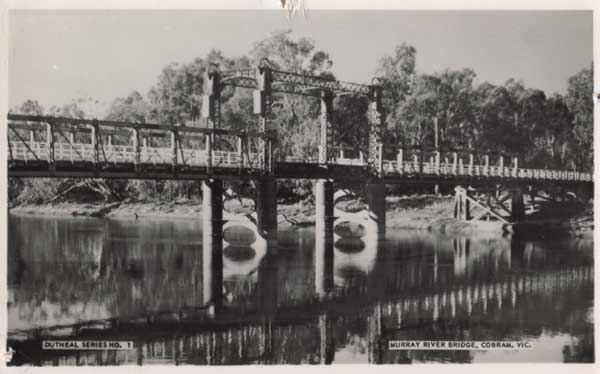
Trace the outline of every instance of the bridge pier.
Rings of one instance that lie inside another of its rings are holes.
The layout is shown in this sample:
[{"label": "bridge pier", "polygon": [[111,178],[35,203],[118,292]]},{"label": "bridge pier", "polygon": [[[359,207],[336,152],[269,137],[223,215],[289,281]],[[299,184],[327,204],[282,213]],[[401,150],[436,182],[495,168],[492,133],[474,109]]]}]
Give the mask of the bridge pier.
[{"label": "bridge pier", "polygon": [[258,270],[258,289],[259,307],[262,313],[271,317],[276,314],[278,303],[278,287],[279,283],[278,278],[278,269],[276,261],[276,256],[267,249],[267,251],[260,264]]},{"label": "bridge pier", "polygon": [[256,203],[257,225],[260,232],[266,240],[271,240],[276,239],[277,235],[277,189],[276,180],[271,177],[264,177],[255,181],[256,191]]},{"label": "bridge pier", "polygon": [[319,315],[319,328],[320,336],[319,362],[320,364],[329,365],[332,363],[335,355],[335,351],[334,328],[332,319],[325,312]]},{"label": "bridge pier", "polygon": [[471,219],[470,208],[470,201],[467,196],[467,190],[461,186],[457,186],[455,189],[455,201],[454,218],[467,221],[467,220]]},{"label": "bridge pier", "polygon": [[525,216],[525,208],[522,189],[518,187],[514,187],[511,192],[511,218],[513,222],[518,222],[523,220]]},{"label": "bridge pier", "polygon": [[213,313],[222,306],[223,296],[223,190],[223,181],[216,178],[202,181],[203,227],[203,303],[211,308]]},{"label": "bridge pier", "polygon": [[578,184],[575,190],[576,197],[581,200],[589,200],[593,198],[594,196],[594,189],[593,184],[588,185],[582,184]]},{"label": "bridge pier", "polygon": [[328,180],[318,180],[315,184],[315,203],[316,211],[315,244],[315,292],[320,297],[325,297],[328,292],[332,290],[334,282],[333,271],[334,273],[334,229],[333,225],[335,220],[334,213],[334,189],[333,182]]},{"label": "bridge pier", "polygon": [[385,196],[386,198],[385,184],[380,182],[376,183],[371,183],[367,184],[367,203],[369,207],[369,213],[371,217],[377,224],[377,230],[378,234],[385,234],[386,218],[386,209]]}]

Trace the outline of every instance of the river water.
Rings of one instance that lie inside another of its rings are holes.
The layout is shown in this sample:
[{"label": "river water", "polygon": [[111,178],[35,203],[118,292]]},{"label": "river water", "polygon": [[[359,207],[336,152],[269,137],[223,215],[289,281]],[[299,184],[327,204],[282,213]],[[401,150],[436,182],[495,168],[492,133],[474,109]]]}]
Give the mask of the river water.
[{"label": "river water", "polygon": [[[508,237],[456,237],[428,232],[388,230],[384,241],[348,237],[335,242],[332,266],[324,266],[316,245],[314,228],[292,228],[279,231],[277,242],[269,244],[265,252],[243,243],[245,232],[239,233],[240,243],[225,248],[223,262],[224,307],[215,311],[204,309],[201,220],[137,221],[67,218],[8,217],[8,318],[9,344],[18,350],[12,365],[137,364],[243,364],[477,362],[593,362],[593,244],[590,239],[572,238],[531,239]],[[388,350],[390,340],[528,341],[532,350],[476,351],[444,351]],[[72,340],[106,340],[134,342],[135,349],[112,351],[42,351],[40,342],[50,336]],[[95,323],[72,326],[89,320]]]}]

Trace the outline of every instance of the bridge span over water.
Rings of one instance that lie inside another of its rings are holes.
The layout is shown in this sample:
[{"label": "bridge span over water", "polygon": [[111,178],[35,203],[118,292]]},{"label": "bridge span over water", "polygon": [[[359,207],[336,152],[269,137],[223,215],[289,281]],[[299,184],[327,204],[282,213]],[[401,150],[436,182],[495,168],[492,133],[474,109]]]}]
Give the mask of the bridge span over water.
[{"label": "bridge span over water", "polygon": [[[570,170],[547,170],[519,165],[518,159],[510,155],[487,155],[468,150],[443,150],[437,146],[437,128],[435,148],[409,147],[386,143],[383,138],[385,127],[382,104],[383,88],[379,79],[374,79],[370,85],[344,82],[322,77],[277,70],[264,58],[256,68],[220,71],[214,66],[205,73],[202,102],[202,115],[206,120],[206,128],[179,126],[36,116],[9,115],[9,176],[39,177],[166,178],[173,179],[232,178],[266,176],[277,178],[297,178],[372,181],[380,183],[438,183],[446,179],[462,184],[503,183],[535,184],[540,182],[579,183],[592,181],[591,175]],[[272,127],[274,94],[288,94],[315,97],[320,101],[320,124],[318,154],[313,157],[274,159],[273,152],[277,142]],[[363,96],[369,100],[366,119],[368,149],[340,147],[334,136],[333,111],[334,98],[345,95]],[[254,113],[257,117],[257,129],[249,131],[225,130],[221,124],[221,92],[226,86],[253,90]]]},{"label": "bridge span over water", "polygon": [[[539,185],[550,183],[570,186],[592,182],[592,174],[568,170],[555,170],[520,167],[516,156],[505,161],[505,156],[482,154],[462,151],[442,152],[433,148],[405,147],[389,144],[379,144],[380,158],[375,166],[370,164],[368,156],[354,148],[333,146],[328,159],[289,157],[274,160],[272,152],[276,139],[273,133],[204,128],[185,126],[169,126],[151,123],[133,123],[88,119],[8,114],[9,140],[9,177],[89,177],[135,179],[201,179],[214,178],[237,179],[269,176],[275,178],[328,179],[347,181],[371,180],[392,184],[413,183],[424,184],[449,183],[467,185],[504,184]],[[266,161],[260,159],[259,142],[264,142],[269,151]]]},{"label": "bridge span over water", "polygon": [[[376,79],[369,85],[350,83],[278,70],[264,59],[256,69],[241,69],[230,71],[209,70],[204,77],[202,112],[207,126],[199,127],[8,114],[8,177],[50,177],[203,180],[203,247],[204,267],[221,269],[223,258],[223,232],[228,223],[236,220],[223,214],[224,179],[250,179],[254,182],[256,207],[253,217],[240,217],[245,225],[254,225],[256,236],[270,241],[277,237],[277,179],[298,178],[315,180],[316,236],[330,252],[336,225],[355,221],[368,229],[371,238],[385,234],[386,184],[444,185],[456,188],[455,218],[464,220],[491,219],[506,223],[524,220],[526,212],[524,194],[532,204],[542,191],[562,196],[589,197],[593,189],[593,175],[572,170],[552,170],[527,167],[512,155],[483,154],[470,150],[412,147],[386,143],[383,138],[385,126],[382,110],[382,85]],[[316,97],[320,102],[320,122],[318,154],[311,158],[274,157],[278,139],[272,128],[274,94],[290,94]],[[368,147],[364,150],[338,146],[333,133],[333,98],[342,95],[361,95],[368,99],[367,121]],[[254,112],[258,119],[256,129],[244,131],[225,129],[221,125],[221,92],[226,85],[253,90]],[[346,213],[336,210],[335,205],[348,184],[364,185],[366,205],[362,212]],[[220,303],[222,299],[222,274],[217,274],[204,285],[207,303]]]}]

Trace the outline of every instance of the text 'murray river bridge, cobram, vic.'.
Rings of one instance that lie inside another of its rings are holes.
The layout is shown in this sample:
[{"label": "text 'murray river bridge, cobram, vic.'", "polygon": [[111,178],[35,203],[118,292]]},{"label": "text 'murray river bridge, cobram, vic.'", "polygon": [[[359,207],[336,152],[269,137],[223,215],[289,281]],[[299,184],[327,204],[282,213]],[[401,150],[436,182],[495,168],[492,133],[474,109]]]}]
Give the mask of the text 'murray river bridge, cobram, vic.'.
[{"label": "text 'murray river bridge, cobram, vic.'", "polygon": [[[385,234],[385,184],[443,185],[456,187],[455,218],[466,220],[492,219],[507,223],[523,221],[526,215],[526,200],[532,201],[542,194],[559,194],[573,198],[590,197],[593,190],[593,175],[571,170],[530,169],[510,155],[480,154],[472,150],[413,147],[388,144],[383,140],[382,87],[376,79],[369,85],[349,83],[274,69],[267,60],[262,60],[257,68],[221,71],[215,68],[206,73],[202,111],[208,125],[204,128],[197,127],[22,115],[8,115],[9,141],[8,173],[10,177],[52,177],[142,179],[182,179],[203,181],[203,303],[213,312],[223,305],[223,260],[224,232],[231,226],[239,225],[249,227],[256,235],[254,246],[270,247],[267,242],[277,236],[276,179],[315,179],[316,233],[315,274],[322,274],[316,287],[324,292],[331,287],[332,252],[338,223],[356,222],[363,226],[368,236],[375,239]],[[271,126],[273,93],[281,93],[316,97],[321,103],[318,156],[314,158],[274,157],[277,140]],[[368,97],[368,149],[364,152],[357,149],[337,146],[332,121],[333,100],[338,95],[362,95]],[[228,130],[221,127],[221,92],[225,85],[253,89],[254,112],[259,119],[255,130]],[[254,213],[236,216],[223,210],[224,180],[249,180],[254,180],[256,207]],[[354,196],[357,185],[365,194],[365,210],[353,213],[337,210],[334,205],[341,199]],[[590,277],[587,269],[580,274]]]}]

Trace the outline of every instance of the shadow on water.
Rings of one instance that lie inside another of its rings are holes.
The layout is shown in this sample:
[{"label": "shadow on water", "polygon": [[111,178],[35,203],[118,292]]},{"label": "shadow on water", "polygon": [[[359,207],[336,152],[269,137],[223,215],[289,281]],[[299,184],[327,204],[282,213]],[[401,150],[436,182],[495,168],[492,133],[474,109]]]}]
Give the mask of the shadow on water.
[{"label": "shadow on water", "polygon": [[[203,305],[202,235],[200,222],[130,222],[126,221],[9,217],[8,271],[8,343],[18,351],[11,365],[156,364],[251,364],[349,363],[476,362],[589,362],[593,361],[593,246],[591,240],[562,237],[551,241],[504,237],[455,237],[419,232],[391,231],[383,242],[341,231],[337,241],[316,237],[314,229],[280,231],[277,242],[263,247],[251,246],[255,238],[245,229],[229,231],[223,253],[223,307],[212,314]],[[390,340],[526,340],[534,343],[533,351],[395,351],[386,349]],[[42,351],[41,339],[62,339],[134,341],[135,349],[114,351]]]}]

